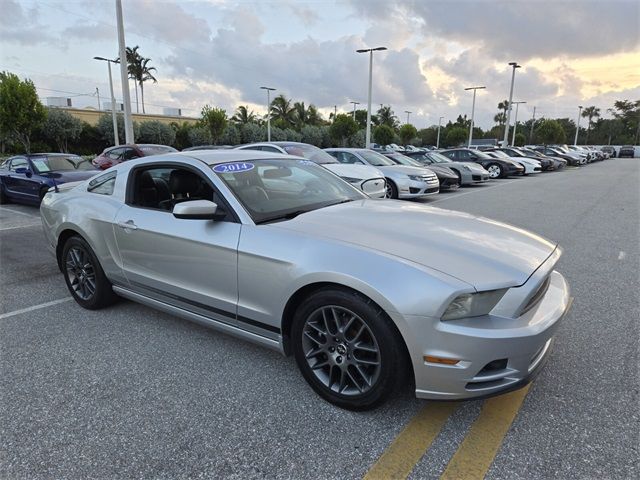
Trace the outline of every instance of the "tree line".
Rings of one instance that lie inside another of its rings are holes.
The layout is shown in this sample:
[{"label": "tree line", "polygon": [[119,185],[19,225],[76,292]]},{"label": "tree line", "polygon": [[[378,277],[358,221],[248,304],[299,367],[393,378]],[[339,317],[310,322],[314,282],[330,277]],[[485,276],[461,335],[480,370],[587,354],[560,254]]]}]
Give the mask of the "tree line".
[{"label": "tree line", "polygon": [[[34,83],[9,72],[0,72],[0,152],[62,151],[88,155],[96,154],[114,143],[111,114],[105,113],[94,126],[75,118],[63,109],[45,107],[39,102]],[[157,121],[134,122],[134,136],[137,142],[171,145],[179,149],[192,146],[213,144],[228,145],[265,141],[267,136],[266,116],[258,114],[245,105],[238,106],[230,117],[225,110],[211,105],[204,105],[198,123],[176,122],[168,124]],[[367,111],[363,109],[341,113],[332,113],[325,119],[315,105],[295,101],[279,94],[270,104],[272,141],[300,141],[324,148],[332,146],[364,147]],[[619,100],[608,111],[613,118],[603,119],[599,107],[591,106],[584,109],[581,115],[587,120],[585,125],[580,127],[578,144],[638,144],[640,133],[640,101]],[[382,105],[372,116],[372,134],[374,142],[383,145],[393,143],[420,146],[437,145],[438,125],[417,130],[412,124],[401,124],[390,105]],[[576,123],[568,118],[535,119],[517,123],[516,144],[572,142],[575,135]],[[440,147],[450,147],[466,144],[471,120],[465,115],[459,115],[455,121],[450,120],[440,129]],[[148,61],[137,54],[137,47],[127,50],[131,61],[130,74],[139,88],[144,113],[144,82],[156,80]],[[494,126],[486,130],[474,126],[474,139],[503,139],[508,104],[506,100],[499,103]],[[119,139],[125,139],[123,116],[118,114]]]}]

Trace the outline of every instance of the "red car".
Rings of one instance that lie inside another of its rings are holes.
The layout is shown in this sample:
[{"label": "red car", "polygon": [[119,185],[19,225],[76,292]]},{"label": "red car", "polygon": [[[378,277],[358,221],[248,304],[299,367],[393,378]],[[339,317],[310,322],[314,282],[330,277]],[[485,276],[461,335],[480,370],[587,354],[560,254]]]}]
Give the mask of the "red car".
[{"label": "red car", "polygon": [[110,147],[106,149],[98,156],[92,160],[92,164],[96,167],[103,170],[127,160],[143,157],[174,152],[178,151],[174,148],[169,146],[152,144],[128,144],[118,146]]}]

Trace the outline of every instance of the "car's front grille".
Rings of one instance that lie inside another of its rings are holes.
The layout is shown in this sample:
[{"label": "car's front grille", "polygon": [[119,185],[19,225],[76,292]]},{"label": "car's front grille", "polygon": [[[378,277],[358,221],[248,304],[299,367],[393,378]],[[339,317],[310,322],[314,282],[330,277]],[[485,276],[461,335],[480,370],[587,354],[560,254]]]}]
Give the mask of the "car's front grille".
[{"label": "car's front grille", "polygon": [[423,175],[419,177],[421,178],[420,179],[425,182],[429,185],[433,185],[440,184],[436,175]]}]

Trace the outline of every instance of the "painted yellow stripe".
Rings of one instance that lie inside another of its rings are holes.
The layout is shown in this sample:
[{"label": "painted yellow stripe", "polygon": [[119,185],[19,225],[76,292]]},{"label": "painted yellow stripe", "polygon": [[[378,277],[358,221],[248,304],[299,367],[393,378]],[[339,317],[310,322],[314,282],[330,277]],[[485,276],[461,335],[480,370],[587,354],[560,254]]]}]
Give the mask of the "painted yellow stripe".
[{"label": "painted yellow stripe", "polygon": [[457,409],[458,403],[429,403],[413,418],[385,451],[364,477],[364,480],[393,479],[405,479],[410,473],[432,443],[449,417]]},{"label": "painted yellow stripe", "polygon": [[450,461],[440,480],[478,480],[483,479],[494,459],[508,431],[526,396],[530,386],[525,387],[516,391],[486,400],[478,417],[472,425],[469,432]]}]

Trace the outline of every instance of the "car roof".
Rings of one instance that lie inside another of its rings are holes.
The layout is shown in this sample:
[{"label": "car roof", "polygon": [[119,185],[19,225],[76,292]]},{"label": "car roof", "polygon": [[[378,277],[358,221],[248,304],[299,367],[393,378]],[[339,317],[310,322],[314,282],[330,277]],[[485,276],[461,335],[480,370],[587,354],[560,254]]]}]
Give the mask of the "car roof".
[{"label": "car roof", "polygon": [[193,158],[201,161],[209,165],[213,165],[222,163],[247,161],[263,159],[275,159],[298,160],[304,160],[303,158],[290,155],[270,152],[265,152],[254,150],[225,150],[197,150],[170,154],[173,156],[183,156]]}]

